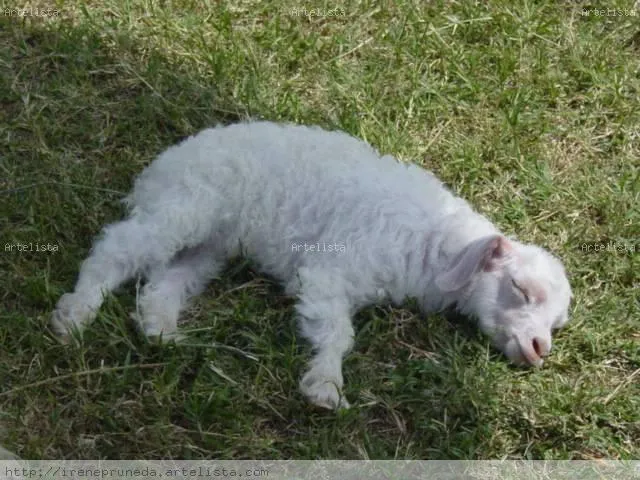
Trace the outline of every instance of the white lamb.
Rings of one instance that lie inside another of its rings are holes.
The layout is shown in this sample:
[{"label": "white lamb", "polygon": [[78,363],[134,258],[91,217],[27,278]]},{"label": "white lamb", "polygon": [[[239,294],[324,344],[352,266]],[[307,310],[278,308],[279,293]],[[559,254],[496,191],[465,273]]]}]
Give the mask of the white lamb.
[{"label": "white lamb", "polygon": [[162,153],[137,179],[132,193],[125,200],[132,210],[129,219],[108,226],[81,268],[74,292],[60,297],[51,324],[59,335],[84,326],[95,316],[105,294],[139,273],[148,280],[142,292],[140,326],[148,335],[176,335],[178,317],[188,298],[201,292],[209,280],[217,276],[229,258],[242,254],[254,259],[266,273],[282,281],[288,294],[298,296],[296,308],[302,335],[312,343],[315,353],[299,387],[312,403],[329,408],[349,407],[342,395],[342,359],[352,347],[354,332],[350,318],[359,308],[386,300],[399,304],[408,297],[414,297],[426,313],[454,306],[462,313],[478,318],[481,330],[516,364],[540,366],[551,348],[551,332],[567,323],[571,291],[562,263],[544,249],[505,238],[489,220],[473,211],[467,203],[447,190],[435,176],[417,166],[399,163],[392,156],[380,156],[371,146],[342,132],[266,122],[249,122],[205,130]]}]

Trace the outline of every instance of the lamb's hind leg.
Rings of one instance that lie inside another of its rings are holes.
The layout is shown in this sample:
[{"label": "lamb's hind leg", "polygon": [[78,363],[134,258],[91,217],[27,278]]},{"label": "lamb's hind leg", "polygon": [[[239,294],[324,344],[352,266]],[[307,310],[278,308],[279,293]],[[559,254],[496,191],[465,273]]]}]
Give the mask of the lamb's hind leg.
[{"label": "lamb's hind leg", "polygon": [[73,328],[82,328],[95,317],[96,312],[102,303],[104,295],[113,290],[137,273],[154,265],[165,264],[181,249],[199,244],[205,239],[205,233],[202,226],[194,223],[191,230],[188,225],[176,225],[173,216],[157,214],[155,215],[138,215],[106,227],[102,238],[94,244],[91,254],[82,264],[77,282],[73,293],[65,294],[60,298],[52,315],[51,326],[56,333],[63,335]]},{"label": "lamb's hind leg", "polygon": [[348,408],[349,404],[342,394],[343,381],[342,368],[342,360],[352,347],[354,332],[351,320],[349,299],[341,285],[341,280],[328,272],[308,271],[301,269],[300,275],[302,284],[299,302],[296,307],[298,313],[301,334],[311,342],[314,350],[314,355],[310,362],[309,368],[300,382],[300,389],[310,402],[316,405],[331,409]]},{"label": "lamb's hind leg", "polygon": [[209,244],[204,244],[179,253],[167,267],[161,267],[153,269],[150,274],[148,283],[144,287],[140,301],[141,317],[136,319],[140,322],[140,326],[146,335],[153,336],[162,334],[163,338],[176,338],[177,324],[180,313],[189,298],[202,292],[208,281],[216,277],[223,266],[223,257],[215,247]]}]

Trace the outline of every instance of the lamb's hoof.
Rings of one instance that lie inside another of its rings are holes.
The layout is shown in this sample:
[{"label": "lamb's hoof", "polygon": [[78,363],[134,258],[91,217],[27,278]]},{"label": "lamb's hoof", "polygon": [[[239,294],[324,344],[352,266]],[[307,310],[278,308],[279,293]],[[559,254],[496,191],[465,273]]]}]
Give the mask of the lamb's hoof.
[{"label": "lamb's hoof", "polygon": [[145,335],[149,338],[158,341],[162,343],[166,343],[173,342],[178,343],[183,341],[188,337],[176,331],[171,332],[159,331],[154,331],[145,331]]},{"label": "lamb's hoof", "polygon": [[50,324],[53,331],[63,342],[68,339],[73,327],[80,327],[89,322],[95,317],[96,313],[90,306],[86,304],[84,296],[74,293],[68,293],[61,296],[51,317]]},{"label": "lamb's hoof", "polygon": [[151,339],[160,340],[164,343],[173,341],[178,342],[184,340],[186,336],[178,332],[176,323],[174,319],[162,314],[142,314],[141,318],[137,313],[131,313],[130,316],[139,326],[144,335]]},{"label": "lamb's hoof", "polygon": [[332,410],[344,410],[350,408],[350,404],[342,394],[340,386],[342,382],[336,379],[320,378],[313,374],[313,372],[308,372],[303,378],[300,384],[300,390],[313,405]]},{"label": "lamb's hoof", "polygon": [[0,461],[13,460],[19,460],[19,457],[15,454],[7,450],[1,446],[0,447]]}]

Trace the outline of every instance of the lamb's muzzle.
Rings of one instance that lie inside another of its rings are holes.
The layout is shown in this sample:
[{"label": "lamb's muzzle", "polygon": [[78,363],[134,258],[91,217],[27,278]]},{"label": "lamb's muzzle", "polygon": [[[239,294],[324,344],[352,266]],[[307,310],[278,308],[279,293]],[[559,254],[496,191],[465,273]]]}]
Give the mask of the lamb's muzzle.
[{"label": "lamb's muzzle", "polygon": [[[352,314],[362,307],[387,299],[400,305],[406,297],[416,297],[425,312],[439,311],[450,306],[478,319],[479,326],[514,364],[540,365],[551,349],[551,331],[567,323],[571,291],[562,263],[545,250],[504,237],[492,223],[446,189],[436,177],[416,165],[404,165],[389,156],[380,156],[371,146],[344,133],[324,131],[320,128],[257,122],[208,129],[165,151],[139,176],[127,201],[132,211],[128,219],[108,226],[82,265],[75,291],[60,298],[52,319],[53,330],[64,335],[70,327],[82,327],[95,316],[105,294],[140,272],[148,278],[140,299],[140,327],[149,335],[175,336],[178,316],[188,298],[199,293],[209,281],[217,276],[228,259],[243,253],[284,284],[287,293],[298,298],[296,309],[302,335],[312,343],[315,353],[300,389],[315,404],[331,408],[348,406],[342,394],[342,360],[353,344]],[[307,245],[337,245],[341,248],[307,248]]]}]

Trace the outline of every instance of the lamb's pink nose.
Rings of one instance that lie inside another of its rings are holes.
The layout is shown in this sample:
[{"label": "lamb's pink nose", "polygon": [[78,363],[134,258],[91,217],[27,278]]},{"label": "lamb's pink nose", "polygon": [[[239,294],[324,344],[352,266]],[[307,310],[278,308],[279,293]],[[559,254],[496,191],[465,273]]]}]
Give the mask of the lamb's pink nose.
[{"label": "lamb's pink nose", "polygon": [[549,342],[545,340],[540,337],[534,337],[532,341],[532,346],[533,350],[537,355],[538,357],[542,358],[548,355],[550,351],[550,346]]}]

